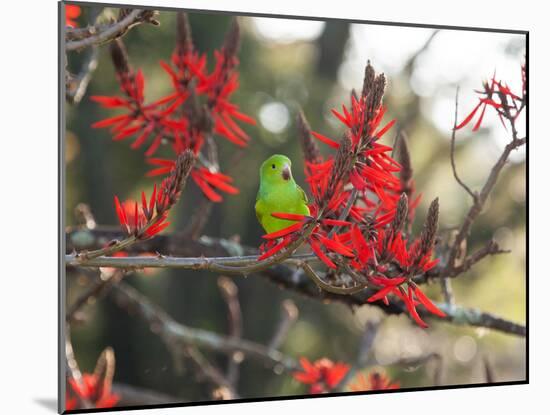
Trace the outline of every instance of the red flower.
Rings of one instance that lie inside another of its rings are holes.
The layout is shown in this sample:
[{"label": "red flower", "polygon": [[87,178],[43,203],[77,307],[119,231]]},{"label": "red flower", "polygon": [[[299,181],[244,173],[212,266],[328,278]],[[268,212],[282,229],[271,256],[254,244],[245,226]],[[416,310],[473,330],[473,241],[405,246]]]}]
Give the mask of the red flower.
[{"label": "red flower", "polygon": [[81,10],[79,6],[73,5],[65,5],[65,12],[66,26],[72,28],[78,26],[76,20],[81,14]]},{"label": "red flower", "polygon": [[[229,176],[218,172],[214,172],[204,167],[196,167],[191,171],[191,176],[194,181],[208,199],[214,202],[221,202],[223,199],[218,191],[234,195],[239,193],[239,190],[231,184],[234,180]],[[174,164],[174,161],[165,159],[151,158],[146,160],[150,164],[158,167],[148,172],[147,176],[151,177],[159,175],[165,174],[171,170]]]},{"label": "red flower", "polygon": [[[384,145],[378,142],[383,136],[394,124],[394,119],[381,128],[379,126],[385,113],[385,107],[380,106],[373,110],[368,105],[366,97],[357,98],[352,95],[351,106],[351,112],[343,105],[343,115],[334,109],[332,111],[334,116],[342,122],[348,129],[352,145],[352,151],[356,160],[349,173],[349,180],[354,188],[362,192],[368,190],[378,198],[378,203],[374,203],[370,200],[365,200],[366,205],[374,207],[383,212],[390,212],[394,209],[400,194],[400,186],[399,179],[393,174],[400,171],[400,165],[387,153],[392,151],[392,147]],[[333,166],[332,159],[327,162],[315,163],[309,163],[306,170],[308,184],[313,187],[312,193],[320,195],[326,188],[326,181],[324,181]],[[340,149],[339,143],[319,133],[312,132],[313,136],[333,148]],[[339,192],[334,192],[332,199],[333,208],[341,207],[345,201],[336,200]]]},{"label": "red flower", "polygon": [[366,376],[362,373],[358,374],[355,379],[355,383],[350,385],[350,390],[358,392],[359,391],[387,390],[398,389],[400,385],[399,382],[392,382],[386,374],[379,372],[375,371],[370,373]]},{"label": "red flower", "polygon": [[[404,302],[409,314],[418,325],[423,328],[429,327],[422,319],[418,313],[416,306],[421,304],[425,307],[427,311],[440,317],[446,317],[446,314],[437,307],[421,290],[417,285],[403,277],[388,278],[384,277],[370,277],[369,280],[381,287],[378,292],[369,297],[368,302],[373,302],[381,300],[387,305],[389,304],[388,295],[392,294],[398,297]],[[408,289],[406,292],[403,286],[408,284]]]},{"label": "red flower", "polygon": [[325,357],[312,363],[306,357],[301,357],[300,361],[303,371],[295,372],[292,376],[299,382],[310,386],[310,393],[315,394],[328,392],[335,388],[340,383],[347,373],[349,369],[349,365],[342,363],[335,363]]},{"label": "red flower", "polygon": [[[173,90],[169,95],[149,104],[144,104],[144,86],[145,82],[141,69],[136,72],[130,66],[125,49],[121,41],[112,42],[111,49],[119,83],[126,98],[102,96],[94,96],[90,98],[107,108],[124,108],[128,113],[101,120],[93,124],[94,128],[110,127],[114,140],[122,140],[135,136],[131,149],[139,149],[149,140],[149,145],[145,155],[153,156],[163,141],[172,143],[176,155],[186,149],[192,149],[197,154],[201,151],[205,134],[209,134],[213,131],[240,146],[244,146],[250,138],[237,123],[238,121],[254,125],[255,121],[250,117],[240,112],[237,105],[230,102],[231,95],[238,89],[238,73],[236,69],[238,62],[236,55],[239,31],[236,23],[231,29],[221,50],[215,52],[216,63],[213,72],[209,74],[205,55],[200,55],[194,50],[187,18],[178,16],[178,41],[169,63],[161,60],[160,64],[171,79]],[[196,181],[199,186],[208,181],[203,177]],[[201,108],[199,103],[201,98],[207,102],[206,107]],[[189,99],[192,95],[193,101],[189,104]],[[210,192],[214,199],[219,199]]]},{"label": "red flower", "polygon": [[115,207],[119,221],[123,231],[128,235],[133,235],[140,239],[148,239],[159,233],[166,228],[169,224],[166,220],[169,211],[179,198],[186,180],[192,168],[194,161],[194,155],[189,150],[180,155],[170,169],[170,173],[162,182],[158,190],[156,184],[149,199],[149,201],[144,192],[141,193],[141,203],[130,201],[121,204],[117,196],[114,196]]},{"label": "red flower", "polygon": [[72,378],[68,380],[69,386],[66,396],[66,410],[78,409],[78,404],[79,398],[87,400],[92,404],[94,408],[107,408],[114,407],[121,397],[111,392],[111,386],[110,382],[105,382],[96,375],[94,374],[83,373],[80,385]]},{"label": "red flower", "polygon": [[[336,265],[329,257],[328,253],[335,253],[347,257],[355,257],[351,245],[351,241],[343,242],[336,233],[331,238],[329,235],[331,228],[352,225],[347,221],[328,219],[324,219],[315,224],[313,229],[307,238],[307,242],[315,254],[330,268],[337,269]],[[281,219],[293,220],[298,222],[278,231],[268,234],[263,235],[262,238],[271,241],[281,239],[275,246],[269,246],[270,249],[263,253],[259,258],[260,261],[273,255],[300,237],[306,226],[310,226],[314,218],[310,216],[292,214],[281,212],[274,212],[271,216]]]},{"label": "red flower", "polygon": [[[504,118],[508,119],[513,123],[523,109],[526,101],[525,78],[525,73],[524,66],[522,66],[522,95],[521,97],[512,92],[508,86],[502,81],[497,81],[494,74],[490,82],[483,82],[483,90],[479,91],[475,91],[481,96],[478,103],[470,113],[465,118],[460,124],[455,127],[455,130],[459,130],[469,124],[478,112],[481,110],[481,112],[471,131],[477,131],[480,127],[484,117],[488,105],[492,107],[497,113],[502,123],[505,127]],[[499,103],[494,99],[495,95],[498,99]]]}]

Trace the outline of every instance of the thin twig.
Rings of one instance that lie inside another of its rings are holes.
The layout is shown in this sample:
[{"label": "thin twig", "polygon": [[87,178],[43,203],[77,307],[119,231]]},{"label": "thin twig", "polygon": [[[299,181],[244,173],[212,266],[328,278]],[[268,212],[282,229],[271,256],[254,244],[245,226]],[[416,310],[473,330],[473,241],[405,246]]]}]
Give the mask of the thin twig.
[{"label": "thin twig", "polygon": [[455,148],[456,132],[458,111],[458,105],[459,87],[457,86],[456,90],[455,101],[455,105],[454,124],[452,129],[451,138],[451,145],[450,154],[451,164],[453,172],[454,177],[457,182],[472,198],[475,204],[478,198],[477,194],[472,191],[460,178],[457,172],[455,160]]},{"label": "thin twig", "polygon": [[214,391],[214,396],[223,399],[236,399],[241,398],[235,390],[234,386],[228,378],[224,376],[222,372],[209,362],[201,352],[196,347],[190,346],[185,346],[185,355],[190,358],[199,372],[210,382],[217,388]]},{"label": "thin twig", "polygon": [[490,240],[481,248],[470,255],[464,260],[460,266],[454,268],[448,276],[449,278],[455,277],[467,271],[475,264],[480,261],[487,256],[503,254],[512,252],[509,250],[505,250],[501,249],[496,241]]},{"label": "thin twig", "polygon": [[[238,339],[242,338],[242,314],[238,294],[238,287],[230,278],[221,276],[218,280],[218,286],[227,306],[228,312],[229,334],[233,338]],[[239,375],[239,368],[242,361],[242,353],[236,352],[228,357],[227,379],[230,384],[235,390]]]},{"label": "thin twig", "polygon": [[273,336],[268,346],[269,349],[274,350],[279,349],[283,343],[287,336],[289,331],[293,325],[296,321],[298,317],[299,312],[297,307],[293,301],[287,299],[282,302],[281,307],[281,317],[277,327]]},{"label": "thin twig", "polygon": [[359,341],[357,356],[354,363],[350,368],[346,375],[335,388],[336,391],[345,391],[348,385],[358,372],[362,370],[369,365],[370,361],[369,357],[371,352],[374,341],[378,332],[380,322],[367,321],[363,334]]},{"label": "thin twig", "polygon": [[66,98],[70,103],[77,104],[81,101],[86,92],[87,88],[98,65],[99,50],[97,46],[92,46],[79,74],[75,76],[69,75],[67,81],[66,94]]},{"label": "thin twig", "polygon": [[101,277],[94,284],[94,285],[77,298],[73,304],[68,309],[66,316],[66,321],[69,323],[73,321],[78,313],[85,305],[89,303],[92,298],[95,299],[99,298],[107,292],[111,285],[118,283],[123,278],[124,272],[118,269],[113,272],[106,272],[100,271]]}]

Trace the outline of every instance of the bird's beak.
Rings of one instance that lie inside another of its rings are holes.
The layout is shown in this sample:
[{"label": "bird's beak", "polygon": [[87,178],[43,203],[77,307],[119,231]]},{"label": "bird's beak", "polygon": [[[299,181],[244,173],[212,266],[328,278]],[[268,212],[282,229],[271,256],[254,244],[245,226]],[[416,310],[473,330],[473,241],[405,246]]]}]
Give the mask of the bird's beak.
[{"label": "bird's beak", "polygon": [[291,177],[291,172],[290,168],[288,164],[285,164],[284,168],[282,170],[282,176],[285,181],[288,181]]}]

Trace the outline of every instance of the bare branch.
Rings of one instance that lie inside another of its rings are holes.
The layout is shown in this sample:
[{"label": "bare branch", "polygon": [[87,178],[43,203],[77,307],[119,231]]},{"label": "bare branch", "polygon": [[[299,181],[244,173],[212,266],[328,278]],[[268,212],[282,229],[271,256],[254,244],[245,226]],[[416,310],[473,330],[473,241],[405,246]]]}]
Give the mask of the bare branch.
[{"label": "bare branch", "polygon": [[96,46],[91,46],[88,56],[79,73],[75,76],[67,73],[66,88],[66,98],[70,103],[77,104],[81,101],[85,94],[88,86],[97,67],[98,63],[99,51]]},{"label": "bare branch", "polygon": [[78,50],[87,47],[104,43],[118,38],[125,34],[129,29],[139,24],[146,22],[155,24],[156,20],[154,20],[150,10],[134,9],[124,17],[112,24],[99,26],[94,25],[83,28],[67,29],[66,34],[66,40],[65,51],[71,51]]},{"label": "bare branch", "polygon": [[124,282],[119,282],[110,292],[120,306],[129,308],[148,323],[152,330],[159,334],[169,347],[184,347],[192,346],[203,347],[221,353],[230,355],[236,352],[241,352],[245,355],[273,367],[278,366],[288,370],[293,370],[297,369],[297,363],[294,359],[260,344],[244,339],[238,339],[204,330],[183,325],[175,321],[161,309],[152,303],[144,296]]},{"label": "bare branch", "polygon": [[[242,337],[242,314],[240,304],[238,297],[238,287],[230,278],[221,276],[218,280],[218,286],[228,309],[229,335],[234,338],[239,339]],[[235,388],[239,375],[239,366],[243,359],[242,353],[237,352],[229,356],[228,360],[227,377],[230,384]]]},{"label": "bare branch", "polygon": [[148,389],[115,382],[112,386],[113,393],[121,397],[118,405],[123,406],[146,405],[177,403],[185,403],[184,399]]},{"label": "bare branch", "polygon": [[[268,279],[279,287],[291,290],[321,301],[334,301],[354,306],[363,306],[368,298],[377,291],[368,288],[351,295],[343,295],[320,289],[318,283],[311,281],[311,275],[298,271],[289,265],[301,266],[302,262],[313,255],[295,254],[283,263],[278,263],[255,272]],[[256,250],[241,245],[234,241],[203,236],[200,240],[194,241],[188,240],[175,243],[175,237],[160,235],[153,239],[131,247],[139,252],[165,250],[184,255],[236,255],[255,252]],[[525,326],[505,320],[491,314],[475,309],[458,307],[444,319],[437,318],[436,321],[447,321],[453,324],[464,324],[479,327],[485,327],[511,334],[525,336]],[[69,230],[67,245],[69,249],[75,244],[80,247],[85,247],[108,242],[111,238],[115,238],[121,232],[98,229],[90,230]],[[403,305],[391,299],[388,306],[376,302],[369,305],[379,307],[387,314],[401,314],[407,312]],[[443,266],[430,271],[428,275],[419,275],[414,278],[414,282],[420,284],[425,283],[429,280],[438,278],[445,270]],[[129,266],[124,261],[128,258],[102,258],[101,261],[108,260],[110,265],[116,264],[123,267]],[[195,269],[205,262],[208,262],[208,258],[191,258],[191,262],[195,262]],[[147,259],[143,257],[130,257],[132,261],[143,261]],[[149,267],[153,262],[141,262],[139,267]],[[238,257],[234,259],[236,265],[245,258]],[[232,257],[220,257],[225,261],[233,261]],[[65,265],[81,265],[69,261]],[[180,261],[190,261],[189,258],[181,258]],[[428,314],[426,318],[431,319]],[[70,254],[67,259],[71,258]]]},{"label": "bare branch", "polygon": [[282,302],[281,307],[281,318],[273,336],[268,346],[270,350],[275,350],[279,348],[283,343],[286,338],[289,331],[297,319],[299,313],[298,309],[293,301],[287,299]]},{"label": "bare branch", "polygon": [[335,391],[345,391],[348,385],[357,373],[369,365],[370,361],[369,356],[371,352],[374,341],[378,332],[380,322],[367,321],[363,334],[360,339],[357,355],[355,362],[344,377],[336,387]]},{"label": "bare branch", "polygon": [[113,272],[104,272],[100,271],[101,277],[94,284],[94,285],[77,298],[75,302],[68,308],[66,315],[66,321],[69,323],[75,319],[78,313],[92,298],[97,299],[106,293],[112,285],[118,283],[123,278],[124,274],[123,270],[118,269]]},{"label": "bare branch", "polygon": [[460,244],[468,235],[472,225],[477,217],[481,212],[489,195],[496,183],[497,179],[505,165],[511,152],[526,143],[526,137],[515,139],[506,145],[505,149],[492,169],[487,180],[478,196],[468,212],[463,222],[449,255],[447,263],[447,273],[452,273],[452,271],[456,257],[459,251]]}]

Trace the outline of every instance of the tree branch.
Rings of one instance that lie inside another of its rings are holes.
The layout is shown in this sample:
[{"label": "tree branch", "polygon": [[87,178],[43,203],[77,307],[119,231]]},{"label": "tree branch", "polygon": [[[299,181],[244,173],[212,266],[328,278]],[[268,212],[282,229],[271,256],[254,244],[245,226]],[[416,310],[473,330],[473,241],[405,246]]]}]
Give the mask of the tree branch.
[{"label": "tree branch", "polygon": [[113,40],[122,36],[131,28],[139,24],[146,22],[153,23],[152,15],[150,10],[134,9],[123,18],[111,24],[98,26],[94,25],[83,28],[66,29],[66,42],[65,51],[71,51],[78,50],[87,47],[104,43]]},{"label": "tree branch", "polygon": [[468,235],[473,223],[482,210],[490,193],[497,182],[498,177],[505,165],[511,152],[526,143],[526,137],[515,139],[507,144],[503,152],[496,163],[491,170],[491,171],[484,186],[472,205],[465,218],[449,254],[449,258],[447,262],[447,268],[446,273],[452,274],[455,261],[461,243]]},{"label": "tree branch", "polygon": [[[234,338],[239,339],[242,337],[242,314],[238,294],[238,287],[230,278],[222,276],[223,277],[218,278],[218,286],[228,309],[228,315],[229,335]],[[242,361],[242,353],[236,352],[228,357],[227,377],[228,381],[234,388],[238,381],[239,375],[239,368]]]},{"label": "tree branch", "polygon": [[293,370],[297,369],[297,363],[294,359],[260,344],[244,339],[238,339],[197,328],[186,326],[175,321],[159,307],[150,302],[146,297],[124,282],[120,282],[112,288],[110,292],[118,305],[129,308],[148,323],[163,339],[171,347],[182,347],[195,346],[230,355],[236,352],[241,352],[245,355],[273,367],[280,366],[288,370]]},{"label": "tree branch", "polygon": [[[303,271],[299,271],[288,265],[303,257],[295,253],[286,263],[273,265],[256,272],[261,276],[268,279],[280,287],[291,290],[321,301],[336,301],[353,307],[365,305],[366,301],[375,291],[368,288],[351,295],[342,295],[321,290]],[[181,240],[175,245],[177,238],[165,235],[160,235],[151,240],[138,245],[133,245],[132,249],[141,252],[145,249],[152,251],[167,249],[173,253],[184,255],[231,255],[256,252],[253,249],[225,239],[213,238],[204,236],[195,241],[187,240]],[[479,327],[485,327],[514,335],[525,336],[525,326],[508,321],[488,313],[484,313],[477,309],[457,307],[453,311],[449,311],[445,319],[435,318],[435,321],[447,321],[453,324],[464,324]],[[120,234],[120,231],[94,229],[96,230],[69,230],[67,237],[67,245],[70,250],[76,244],[81,247],[104,243]],[[407,313],[405,307],[391,298],[388,306],[378,303],[373,303],[369,305],[380,307],[386,314],[395,315]],[[446,271],[442,266],[426,275],[415,277],[415,283],[424,283],[431,279],[439,278],[440,273]],[[107,258],[111,260],[125,260],[128,258]],[[429,319],[434,318],[421,312],[419,313]],[[230,256],[222,259],[230,261]],[[204,261],[203,257],[198,261]]]}]

